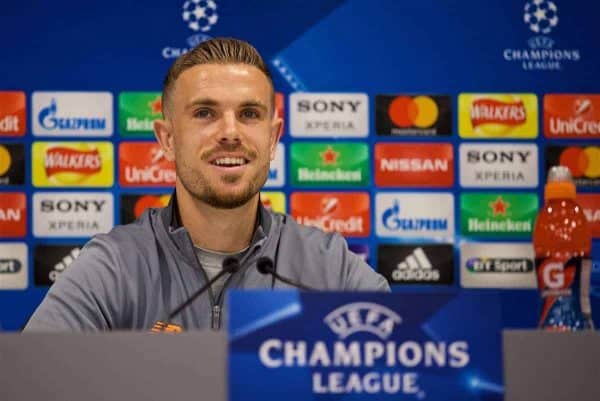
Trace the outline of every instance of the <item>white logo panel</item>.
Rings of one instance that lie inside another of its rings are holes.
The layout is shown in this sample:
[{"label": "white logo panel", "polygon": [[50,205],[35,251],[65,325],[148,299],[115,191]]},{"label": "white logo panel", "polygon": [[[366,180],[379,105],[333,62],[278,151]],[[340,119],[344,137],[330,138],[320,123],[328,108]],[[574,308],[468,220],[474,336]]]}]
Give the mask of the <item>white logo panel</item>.
[{"label": "white logo panel", "polygon": [[290,134],[294,137],[367,137],[369,128],[369,112],[368,95],[361,93],[310,93],[298,92],[290,95]]},{"label": "white logo panel", "polygon": [[460,182],[462,187],[486,187],[529,188],[538,187],[538,148],[536,144],[488,143],[482,144],[464,143],[459,146],[460,160]]},{"label": "white logo panel", "polygon": [[28,285],[28,263],[27,246],[23,243],[0,243],[0,289],[25,289]]},{"label": "white logo panel", "polygon": [[101,192],[36,192],[33,197],[33,231],[35,237],[90,237],[99,233],[106,233],[111,230],[114,224],[114,202],[112,194]]},{"label": "white logo panel", "polygon": [[70,136],[83,137],[110,137],[113,133],[113,95],[108,92],[34,92],[32,96],[32,133],[37,136],[54,137]]},{"label": "white logo panel", "polygon": [[444,193],[419,193],[400,192],[396,193],[377,193],[376,198],[376,231],[378,236],[383,237],[412,238],[434,238],[452,241],[454,233],[454,199],[452,194]]},{"label": "white logo panel", "polygon": [[268,178],[265,184],[265,187],[280,187],[284,186],[285,182],[285,148],[283,144],[279,143],[276,148],[275,158],[271,161],[269,169]]},{"label": "white logo panel", "polygon": [[531,243],[475,243],[465,242],[460,245],[461,286],[467,288],[537,288],[533,247]]}]

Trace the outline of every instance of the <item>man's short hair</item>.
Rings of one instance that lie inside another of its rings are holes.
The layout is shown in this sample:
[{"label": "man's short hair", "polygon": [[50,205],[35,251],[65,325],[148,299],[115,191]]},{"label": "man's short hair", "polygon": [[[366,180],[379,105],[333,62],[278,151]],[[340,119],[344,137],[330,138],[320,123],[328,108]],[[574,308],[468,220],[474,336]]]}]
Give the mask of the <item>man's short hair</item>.
[{"label": "man's short hair", "polygon": [[[170,97],[173,91],[177,79],[184,71],[196,65],[209,64],[244,64],[256,67],[264,73],[273,89],[273,83],[271,74],[263,59],[256,49],[249,43],[245,41],[233,38],[214,38],[203,42],[178,58],[169,69],[163,83],[162,100],[163,115],[165,115],[164,110],[170,106]],[[274,100],[274,92],[273,94],[272,107]]]}]

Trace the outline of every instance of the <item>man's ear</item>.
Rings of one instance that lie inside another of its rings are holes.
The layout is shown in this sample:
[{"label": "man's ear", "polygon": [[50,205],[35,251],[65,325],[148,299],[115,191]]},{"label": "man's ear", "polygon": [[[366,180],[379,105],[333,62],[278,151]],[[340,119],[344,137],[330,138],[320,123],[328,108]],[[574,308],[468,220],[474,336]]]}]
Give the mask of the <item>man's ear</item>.
[{"label": "man's ear", "polygon": [[271,135],[270,160],[274,160],[277,146],[283,132],[283,120],[275,112],[271,125]]},{"label": "man's ear", "polygon": [[175,161],[174,140],[174,135],[171,122],[167,120],[158,119],[153,122],[154,133],[157,140],[165,154],[166,159],[170,161]]}]

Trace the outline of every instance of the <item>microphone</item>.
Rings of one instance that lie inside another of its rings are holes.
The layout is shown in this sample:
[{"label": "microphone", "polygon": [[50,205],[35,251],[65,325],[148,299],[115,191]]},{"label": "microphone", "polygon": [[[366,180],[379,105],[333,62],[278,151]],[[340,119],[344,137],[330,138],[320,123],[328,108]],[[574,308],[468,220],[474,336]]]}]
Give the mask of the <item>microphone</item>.
[{"label": "microphone", "polygon": [[210,287],[218,280],[224,275],[229,273],[233,274],[237,272],[240,268],[240,264],[237,258],[231,257],[227,257],[223,262],[222,266],[222,270],[192,295],[184,302],[176,308],[170,313],[168,317],[168,321],[170,321],[180,313],[184,309],[188,306]]},{"label": "microphone", "polygon": [[268,257],[263,256],[258,259],[256,263],[257,269],[260,273],[265,274],[270,274],[276,279],[294,287],[307,291],[316,291],[316,289],[303,284],[284,277],[278,274],[275,270],[273,260]]}]

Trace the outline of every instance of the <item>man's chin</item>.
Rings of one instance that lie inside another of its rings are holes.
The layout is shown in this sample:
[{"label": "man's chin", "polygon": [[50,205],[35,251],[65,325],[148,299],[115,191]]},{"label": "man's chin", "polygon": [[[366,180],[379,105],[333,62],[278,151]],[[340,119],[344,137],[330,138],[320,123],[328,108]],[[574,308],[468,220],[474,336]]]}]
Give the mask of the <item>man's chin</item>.
[{"label": "man's chin", "polygon": [[240,207],[245,205],[253,199],[256,194],[246,192],[244,193],[233,193],[215,193],[209,194],[202,199],[203,201],[213,207],[221,209],[232,209]]}]

